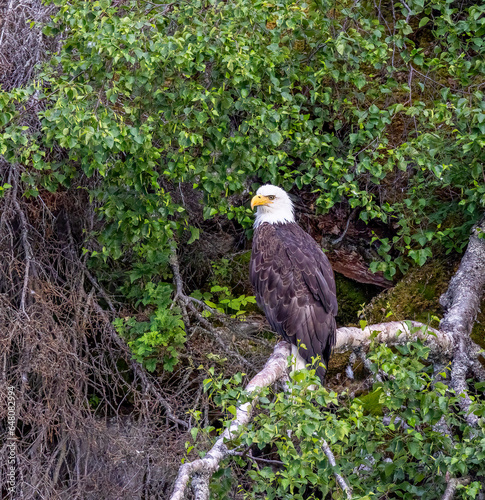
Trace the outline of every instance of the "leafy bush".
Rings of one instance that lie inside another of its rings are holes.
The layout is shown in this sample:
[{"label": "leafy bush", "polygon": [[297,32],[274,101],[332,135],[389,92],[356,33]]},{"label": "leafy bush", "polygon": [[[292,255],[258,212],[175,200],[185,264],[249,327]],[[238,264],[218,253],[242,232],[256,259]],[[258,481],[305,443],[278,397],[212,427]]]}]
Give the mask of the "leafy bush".
[{"label": "leafy bush", "polygon": [[[316,381],[313,371],[304,370],[294,373],[285,393],[272,394],[268,389],[261,393],[253,420],[229,446],[240,452],[226,467],[240,466],[253,482],[238,477],[238,488],[246,493],[247,498],[292,499],[324,498],[331,492],[333,498],[346,498],[336,483],[334,472],[343,475],[352,489],[354,499],[386,498],[390,497],[436,499],[441,498],[450,478],[468,478],[469,482],[457,491],[458,498],[475,498],[485,474],[485,440],[483,432],[469,427],[458,403],[460,396],[453,393],[437,376],[428,360],[429,350],[420,341],[397,347],[397,352],[383,345],[373,346],[369,355],[373,374],[381,378],[367,394],[352,398],[349,394],[338,394],[320,387],[316,392],[308,387]],[[237,406],[247,400],[239,385],[241,377],[235,381],[207,379],[207,385],[214,396],[215,403],[226,409],[228,419],[232,418]],[[225,498],[232,486],[229,480],[221,482],[217,479],[212,482],[213,498]],[[337,467],[331,467],[322,449],[324,439],[336,456]],[[474,400],[472,412],[482,417],[485,413],[483,395]],[[231,477],[227,469],[219,474],[226,478]],[[477,389],[481,391],[484,384],[478,384]],[[483,430],[484,423],[481,417],[480,424]]]}]

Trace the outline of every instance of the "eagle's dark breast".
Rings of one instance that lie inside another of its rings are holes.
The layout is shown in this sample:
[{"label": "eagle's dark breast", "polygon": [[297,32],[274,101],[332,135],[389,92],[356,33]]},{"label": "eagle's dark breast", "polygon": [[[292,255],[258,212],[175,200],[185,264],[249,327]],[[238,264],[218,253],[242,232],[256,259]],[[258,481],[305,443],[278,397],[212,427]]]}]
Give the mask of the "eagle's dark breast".
[{"label": "eagle's dark breast", "polygon": [[[254,288],[257,302],[265,314],[272,328],[286,340],[295,345],[304,344],[306,348],[299,350],[301,356],[310,364],[313,357],[319,356],[326,367],[336,339],[336,327],[335,316],[338,310],[334,274],[328,259],[314,239],[295,223],[274,224],[264,223],[255,229],[250,266],[250,278]],[[316,368],[318,375],[323,379],[325,370]]]}]

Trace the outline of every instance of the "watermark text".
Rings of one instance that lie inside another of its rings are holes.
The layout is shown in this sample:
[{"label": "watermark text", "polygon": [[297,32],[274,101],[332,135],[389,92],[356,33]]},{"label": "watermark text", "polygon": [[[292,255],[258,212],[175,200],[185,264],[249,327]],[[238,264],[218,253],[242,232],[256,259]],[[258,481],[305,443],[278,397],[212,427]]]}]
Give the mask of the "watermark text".
[{"label": "watermark text", "polygon": [[14,387],[10,386],[7,389],[7,446],[7,474],[6,483],[8,494],[14,494],[16,483],[16,464],[17,446],[15,430],[16,424],[16,401]]}]

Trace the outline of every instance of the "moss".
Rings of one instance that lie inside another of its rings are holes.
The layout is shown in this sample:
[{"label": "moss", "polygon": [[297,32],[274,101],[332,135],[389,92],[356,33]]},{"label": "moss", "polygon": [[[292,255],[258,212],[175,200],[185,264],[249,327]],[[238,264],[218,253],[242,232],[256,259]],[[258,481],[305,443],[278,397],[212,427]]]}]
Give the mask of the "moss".
[{"label": "moss", "polygon": [[[443,259],[434,259],[422,267],[411,269],[394,288],[384,291],[372,300],[364,309],[364,316],[369,324],[378,323],[388,321],[409,319],[427,323],[434,327],[439,327],[439,321],[443,315],[443,311],[439,301],[440,296],[447,290],[449,282],[457,269],[459,262]],[[474,342],[485,348],[485,300],[482,304],[482,312],[478,317],[471,336]]]},{"label": "moss", "polygon": [[359,315],[365,305],[369,303],[372,298],[376,296],[380,289],[374,285],[363,284],[347,278],[340,274],[335,273],[337,293],[337,297],[339,308],[337,319],[337,324],[348,326],[358,323]]},{"label": "moss", "polygon": [[482,302],[480,315],[479,314],[472,330],[471,337],[472,340],[481,347],[485,349],[485,299]]},{"label": "moss", "polygon": [[440,260],[434,260],[419,268],[412,268],[394,288],[385,291],[375,298],[364,310],[365,319],[371,324],[387,321],[410,319],[426,323],[431,321],[434,326],[438,326],[437,318],[441,319],[442,311],[439,301],[440,295],[446,291],[450,279],[454,271],[453,267],[448,261]]}]

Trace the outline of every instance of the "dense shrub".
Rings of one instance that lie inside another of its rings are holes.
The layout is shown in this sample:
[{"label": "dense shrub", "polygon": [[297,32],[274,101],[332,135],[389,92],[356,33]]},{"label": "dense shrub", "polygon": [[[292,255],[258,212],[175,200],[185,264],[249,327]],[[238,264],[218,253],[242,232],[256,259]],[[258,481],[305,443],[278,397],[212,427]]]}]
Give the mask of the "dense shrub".
[{"label": "dense shrub", "polygon": [[[460,409],[458,396],[443,383],[449,376],[449,370],[436,374],[428,357],[430,350],[419,341],[392,349],[383,345],[372,345],[369,356],[375,382],[370,391],[357,397],[344,391],[339,394],[321,387],[316,391],[308,386],[316,381],[314,374],[305,370],[293,374],[285,392],[274,394],[267,389],[259,395],[253,420],[229,446],[235,450],[234,456],[226,462],[211,484],[213,498],[227,498],[230,491],[234,491],[236,478],[231,474],[240,466],[245,473],[238,478],[238,491],[246,494],[245,498],[290,499],[348,498],[338,485],[335,474],[342,474],[353,492],[352,499],[369,500],[373,498],[441,499],[451,478],[461,478],[455,498],[476,498],[485,474],[485,439],[481,430],[471,428],[466,421],[466,414]],[[229,424],[237,406],[247,400],[240,388],[240,377],[233,380],[212,378],[206,379],[206,385],[218,405],[225,409]],[[483,397],[476,397],[470,411],[481,417],[485,411]],[[326,442],[336,455],[336,465],[332,466],[322,449]],[[479,383],[475,386],[480,396],[485,384]],[[214,428],[206,428],[205,432],[212,432]]]}]

